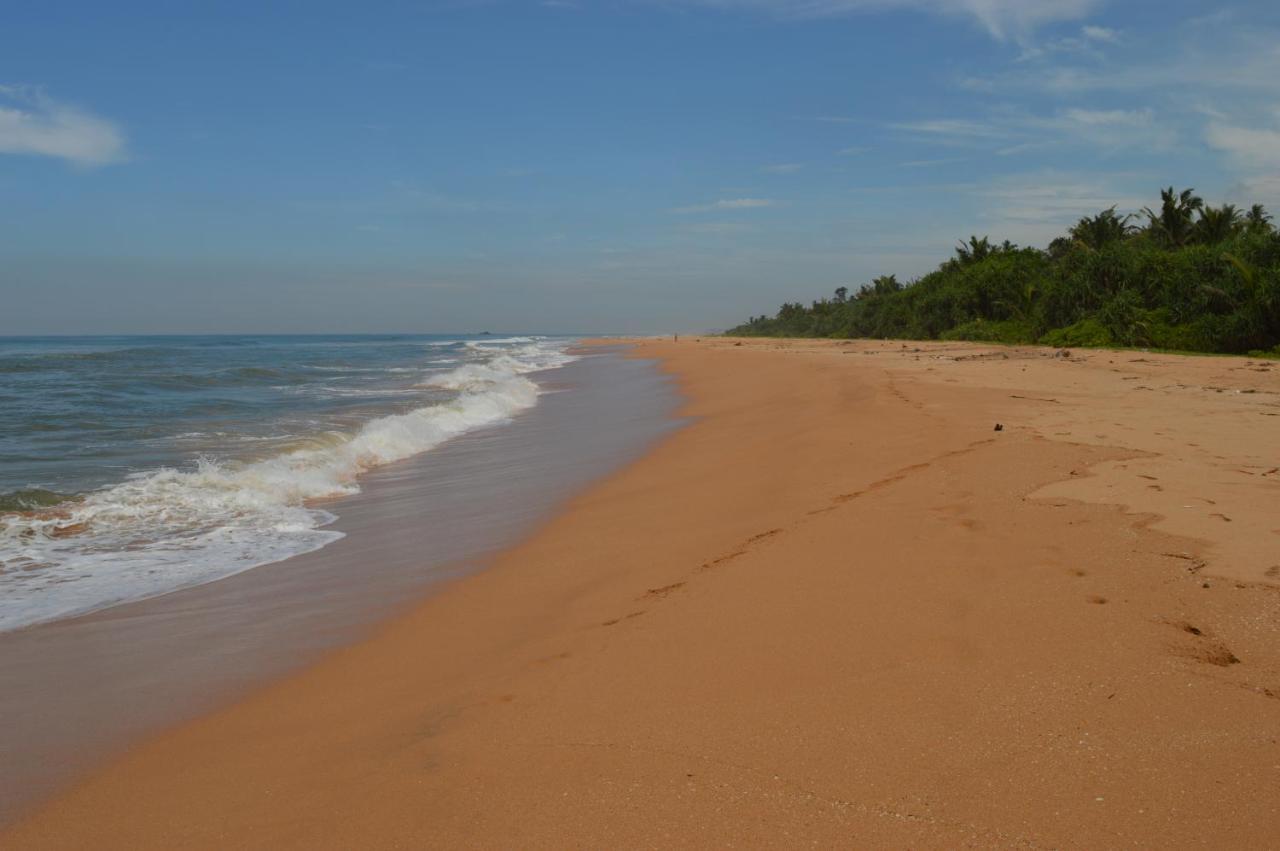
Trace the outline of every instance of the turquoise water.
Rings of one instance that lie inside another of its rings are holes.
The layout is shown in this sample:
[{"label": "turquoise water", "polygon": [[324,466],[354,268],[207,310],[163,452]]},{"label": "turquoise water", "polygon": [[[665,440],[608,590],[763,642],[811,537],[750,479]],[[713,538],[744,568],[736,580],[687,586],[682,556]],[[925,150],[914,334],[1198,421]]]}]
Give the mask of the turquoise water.
[{"label": "turquoise water", "polygon": [[504,421],[537,403],[540,374],[570,362],[567,337],[390,336],[287,336],[0,338],[0,629],[11,629],[201,583],[321,547],[341,536],[326,528],[335,518],[323,508],[324,499],[357,493],[362,472],[430,450],[451,437]]}]

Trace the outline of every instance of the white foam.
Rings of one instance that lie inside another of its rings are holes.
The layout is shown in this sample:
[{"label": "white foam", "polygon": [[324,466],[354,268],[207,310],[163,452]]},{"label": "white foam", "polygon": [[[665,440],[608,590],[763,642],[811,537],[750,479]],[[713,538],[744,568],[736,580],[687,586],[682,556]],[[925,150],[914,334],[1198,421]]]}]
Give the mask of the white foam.
[{"label": "white foam", "polygon": [[0,630],[13,629],[205,583],[324,546],[343,535],[326,528],[336,517],[314,505],[314,500],[359,492],[358,478],[365,470],[422,453],[475,428],[498,423],[536,404],[539,388],[526,374],[570,362],[563,346],[530,338],[512,339],[507,347],[476,349],[472,355],[486,358],[429,378],[421,386],[454,392],[448,401],[369,421],[353,433],[330,432],[312,437],[304,447],[254,462],[222,463],[202,458],[190,470],[156,469],[94,493],[55,516],[11,515],[0,519]]}]

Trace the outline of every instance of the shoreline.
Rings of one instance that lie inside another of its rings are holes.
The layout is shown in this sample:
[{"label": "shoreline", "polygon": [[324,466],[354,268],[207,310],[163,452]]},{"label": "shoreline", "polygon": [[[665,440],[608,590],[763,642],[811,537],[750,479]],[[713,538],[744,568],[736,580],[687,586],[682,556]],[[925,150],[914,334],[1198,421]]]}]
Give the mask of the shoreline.
[{"label": "shoreline", "polygon": [[567,497],[636,454],[669,428],[668,415],[676,400],[651,366],[623,359],[618,351],[600,350],[538,378],[545,391],[538,404],[507,422],[476,429],[426,453],[369,471],[361,479],[362,493],[326,502],[344,536],[323,548],[198,585],[0,634],[0,716],[6,719],[0,738],[0,826],[155,732],[216,710],[349,644],[454,578],[485,567],[496,552],[527,534]]},{"label": "shoreline", "polygon": [[1280,690],[1274,514],[1280,479],[1270,468],[1280,373],[1235,361],[1088,350],[1069,357],[972,345],[710,339],[637,343],[631,356],[658,358],[680,387],[689,424],[566,504],[547,524],[476,573],[377,627],[370,637],[225,709],[156,736],[0,835],[22,847],[97,846],[498,845],[519,835],[523,844],[870,844],[895,846],[1261,843],[1280,827],[1273,796]]}]

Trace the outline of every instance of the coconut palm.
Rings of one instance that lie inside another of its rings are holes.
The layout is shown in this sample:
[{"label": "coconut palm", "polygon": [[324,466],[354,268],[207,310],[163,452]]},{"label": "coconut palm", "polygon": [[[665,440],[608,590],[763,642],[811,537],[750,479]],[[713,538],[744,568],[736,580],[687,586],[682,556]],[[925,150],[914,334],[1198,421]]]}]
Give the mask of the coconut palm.
[{"label": "coconut palm", "polygon": [[1130,224],[1133,214],[1122,216],[1117,215],[1115,205],[1095,215],[1082,217],[1070,231],[1071,237],[1076,241],[1090,248],[1097,250],[1113,242],[1122,240],[1131,234],[1135,228]]},{"label": "coconut palm", "polygon": [[1178,247],[1184,245],[1191,239],[1194,230],[1193,213],[1203,208],[1205,202],[1189,188],[1177,193],[1172,186],[1161,191],[1161,209],[1158,214],[1148,207],[1143,210],[1149,221],[1148,231],[1159,240],[1169,246]]},{"label": "coconut palm", "polygon": [[1248,230],[1253,233],[1268,233],[1273,229],[1271,223],[1272,217],[1266,210],[1264,205],[1255,203],[1245,215],[1245,223]]},{"label": "coconut palm", "polygon": [[992,254],[994,250],[987,236],[979,238],[972,234],[967,243],[960,243],[956,249],[957,261],[962,266],[982,261]]},{"label": "coconut palm", "polygon": [[1225,204],[1217,208],[1206,206],[1200,210],[1200,216],[1195,226],[1195,237],[1201,242],[1208,244],[1217,244],[1226,240],[1236,233],[1241,228],[1242,218],[1240,212],[1233,204]]}]

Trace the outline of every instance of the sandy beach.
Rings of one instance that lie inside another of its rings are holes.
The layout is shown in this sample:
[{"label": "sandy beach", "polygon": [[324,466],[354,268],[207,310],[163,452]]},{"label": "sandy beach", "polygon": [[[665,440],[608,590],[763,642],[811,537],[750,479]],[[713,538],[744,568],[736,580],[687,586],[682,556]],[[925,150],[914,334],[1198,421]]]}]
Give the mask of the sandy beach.
[{"label": "sandy beach", "polygon": [[361,641],[226,708],[159,734],[0,833],[0,846],[18,848],[682,847],[1268,846],[1280,830],[1280,379],[1280,362],[1232,358],[931,343],[684,339],[637,342],[632,356],[657,359],[683,390],[687,423],[638,460],[593,486],[487,570],[454,582]]}]

